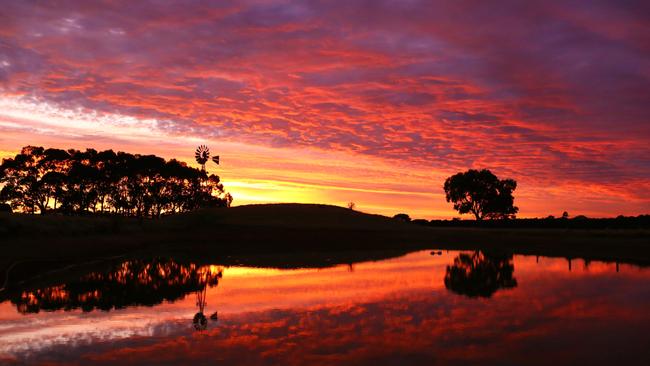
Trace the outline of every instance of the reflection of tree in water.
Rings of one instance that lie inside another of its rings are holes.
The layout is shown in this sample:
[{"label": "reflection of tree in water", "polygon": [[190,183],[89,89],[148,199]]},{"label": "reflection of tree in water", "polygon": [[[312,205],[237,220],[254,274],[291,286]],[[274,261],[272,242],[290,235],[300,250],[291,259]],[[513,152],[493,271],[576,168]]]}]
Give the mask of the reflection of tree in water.
[{"label": "reflection of tree in water", "polygon": [[200,266],[193,264],[183,264],[163,259],[153,260],[132,260],[124,262],[105,272],[93,272],[73,281],[61,285],[21,292],[12,297],[11,301],[21,313],[35,313],[41,311],[69,310],[79,308],[84,311],[120,309],[129,306],[141,305],[150,306],[179,299],[192,292],[204,291],[207,286],[212,287],[217,285],[223,269],[215,266]]},{"label": "reflection of tree in water", "polygon": [[507,288],[513,288],[517,286],[517,280],[513,277],[514,267],[512,260],[512,255],[507,255],[487,253],[480,251],[476,251],[470,254],[464,253],[459,254],[454,260],[453,265],[447,267],[444,282],[447,289],[453,292],[470,297],[491,297],[497,290]]}]

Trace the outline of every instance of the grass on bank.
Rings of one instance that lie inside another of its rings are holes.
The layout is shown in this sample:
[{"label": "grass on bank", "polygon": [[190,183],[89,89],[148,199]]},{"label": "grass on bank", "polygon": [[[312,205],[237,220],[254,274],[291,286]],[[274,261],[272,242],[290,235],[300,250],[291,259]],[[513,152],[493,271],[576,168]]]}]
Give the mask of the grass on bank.
[{"label": "grass on bank", "polygon": [[0,266],[16,260],[79,260],[90,257],[105,256],[140,251],[154,253],[169,249],[191,252],[201,251],[207,255],[239,255],[267,253],[338,251],[405,250],[440,248],[445,249],[496,249],[513,253],[633,261],[650,261],[650,231],[643,229],[614,230],[610,229],[550,229],[455,227],[425,227],[378,215],[372,215],[336,206],[297,204],[269,204],[240,206],[227,209],[208,209],[156,219],[142,219],[113,216],[81,216],[0,214],[0,247],[4,254]]}]

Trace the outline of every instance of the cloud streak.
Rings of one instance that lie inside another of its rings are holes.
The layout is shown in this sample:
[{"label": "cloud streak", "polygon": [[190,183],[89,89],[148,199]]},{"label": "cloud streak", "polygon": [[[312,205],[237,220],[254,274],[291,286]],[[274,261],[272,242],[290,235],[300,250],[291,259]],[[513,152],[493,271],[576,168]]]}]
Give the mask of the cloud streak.
[{"label": "cloud streak", "polygon": [[[583,200],[593,200],[605,193],[618,203],[606,208],[636,214],[650,208],[648,189],[650,180],[649,115],[650,72],[647,7],[643,2],[598,1],[592,4],[504,1],[494,5],[476,1],[387,1],[307,2],[226,1],[213,4],[186,2],[122,2],[90,3],[73,1],[60,4],[15,2],[3,6],[0,25],[0,87],[4,98],[25,98],[67,109],[121,115],[145,121],[158,121],[155,129],[171,136],[199,137],[286,149],[311,149],[408,163],[423,171],[429,169],[445,175],[470,167],[487,167],[520,180],[524,195],[557,183],[564,190],[548,209],[558,210],[574,190],[583,191]],[[592,197],[584,187],[594,187],[600,193]]]}]

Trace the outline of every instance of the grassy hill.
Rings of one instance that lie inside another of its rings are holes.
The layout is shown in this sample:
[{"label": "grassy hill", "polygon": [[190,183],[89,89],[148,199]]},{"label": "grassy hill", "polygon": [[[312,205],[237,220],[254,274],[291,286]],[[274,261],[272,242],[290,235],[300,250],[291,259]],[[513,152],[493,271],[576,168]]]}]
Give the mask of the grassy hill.
[{"label": "grassy hill", "polygon": [[412,225],[383,216],[368,214],[336,206],[312,204],[258,204],[252,205],[237,206],[226,210],[222,209],[204,210],[194,212],[187,214],[168,217],[162,220],[162,225],[185,225],[193,226],[214,225],[284,228],[299,229],[319,229],[342,230],[356,229],[363,230],[398,230],[413,229]]},{"label": "grassy hill", "polygon": [[63,236],[84,236],[100,234],[138,233],[185,230],[198,231],[215,230],[221,227],[255,227],[295,229],[360,230],[419,230],[411,225],[384,216],[367,214],[336,206],[308,204],[263,204],[239,206],[228,209],[208,209],[156,219],[140,219],[115,216],[65,216],[57,214],[43,215],[12,214],[4,213],[0,214],[0,233],[5,238],[11,238]]},{"label": "grassy hill", "polygon": [[516,253],[639,261],[650,261],[650,234],[643,230],[596,230],[427,227],[410,224],[379,215],[371,215],[336,206],[297,204],[243,205],[227,209],[209,209],[151,220],[110,216],[80,216],[0,214],[0,249],[5,253],[1,261],[32,260],[36,258],[51,260],[105,256],[137,251],[153,253],[160,253],[167,250],[202,253],[210,257],[267,253],[278,254],[300,251],[348,251],[437,249],[479,249],[502,250]]}]

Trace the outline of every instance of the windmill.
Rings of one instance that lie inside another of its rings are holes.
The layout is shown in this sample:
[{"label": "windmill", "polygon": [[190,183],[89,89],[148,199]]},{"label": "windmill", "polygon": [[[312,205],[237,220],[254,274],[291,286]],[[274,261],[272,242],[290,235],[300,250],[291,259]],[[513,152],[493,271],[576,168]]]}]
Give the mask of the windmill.
[{"label": "windmill", "polygon": [[202,166],[202,170],[205,171],[205,165],[208,160],[209,160],[210,154],[209,148],[205,145],[199,145],[196,150],[195,153],[195,158],[197,162],[198,163]]},{"label": "windmill", "polygon": [[210,152],[209,148],[205,145],[199,145],[196,150],[195,153],[195,158],[197,162],[198,163],[202,166],[202,170],[205,171],[205,164],[209,161],[207,160],[212,160],[215,164],[219,165],[219,155],[215,156],[210,159]]}]

